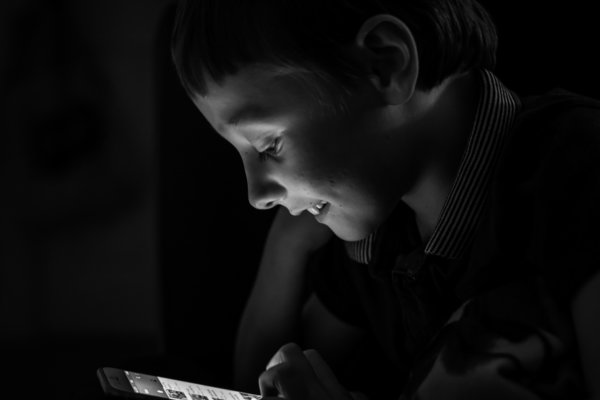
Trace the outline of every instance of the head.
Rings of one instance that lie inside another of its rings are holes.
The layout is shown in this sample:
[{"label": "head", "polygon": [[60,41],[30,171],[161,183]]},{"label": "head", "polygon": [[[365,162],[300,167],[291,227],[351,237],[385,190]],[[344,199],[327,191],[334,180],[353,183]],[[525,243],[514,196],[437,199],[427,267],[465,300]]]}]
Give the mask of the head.
[{"label": "head", "polygon": [[301,1],[285,0],[186,0],[180,4],[172,43],[173,56],[182,84],[194,102],[216,131],[236,147],[242,158],[247,178],[250,204],[262,210],[281,204],[294,214],[309,211],[344,240],[358,240],[366,236],[384,221],[414,181],[427,151],[425,137],[415,127],[427,100],[425,94],[433,92],[452,77],[477,68],[492,69],[495,61],[496,36],[493,24],[487,14],[475,1],[467,0],[305,0]]}]

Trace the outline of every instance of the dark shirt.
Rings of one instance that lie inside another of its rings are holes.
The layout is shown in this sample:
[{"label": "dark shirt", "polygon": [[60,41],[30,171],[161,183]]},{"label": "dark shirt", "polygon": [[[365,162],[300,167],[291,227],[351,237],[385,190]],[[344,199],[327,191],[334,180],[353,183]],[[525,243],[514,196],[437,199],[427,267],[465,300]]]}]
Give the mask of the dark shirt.
[{"label": "dark shirt", "polygon": [[369,241],[366,260],[355,257],[347,244],[336,239],[326,251],[331,262],[312,271],[312,282],[316,295],[330,311],[344,321],[365,328],[371,333],[397,372],[397,383],[405,398],[517,398],[582,398],[585,394],[570,312],[571,297],[600,267],[600,235],[597,228],[600,218],[600,102],[556,90],[546,95],[524,99],[507,137],[507,144],[498,150],[499,162],[494,163],[480,205],[481,211],[457,247],[463,251],[438,254],[427,251],[429,243],[421,242],[412,211],[402,203]]}]

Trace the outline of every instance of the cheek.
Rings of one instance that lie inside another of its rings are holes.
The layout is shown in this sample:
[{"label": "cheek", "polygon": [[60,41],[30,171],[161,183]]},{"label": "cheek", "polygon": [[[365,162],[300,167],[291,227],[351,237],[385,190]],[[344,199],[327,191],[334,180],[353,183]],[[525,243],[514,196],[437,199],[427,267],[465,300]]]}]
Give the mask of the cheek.
[{"label": "cheek", "polygon": [[364,157],[361,153],[361,146],[356,140],[356,132],[350,132],[335,121],[330,121],[315,123],[313,122],[296,126],[294,135],[289,137],[285,154],[283,158],[285,167],[289,173],[288,177],[293,181],[300,182],[318,192],[332,193],[345,191],[344,187],[349,186],[357,173],[360,173],[361,165],[364,161]]}]

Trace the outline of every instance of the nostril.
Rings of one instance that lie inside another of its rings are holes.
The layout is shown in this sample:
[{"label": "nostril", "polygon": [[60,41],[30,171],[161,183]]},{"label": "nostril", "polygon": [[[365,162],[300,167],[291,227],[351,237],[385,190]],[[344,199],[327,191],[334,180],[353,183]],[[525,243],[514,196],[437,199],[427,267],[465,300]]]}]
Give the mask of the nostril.
[{"label": "nostril", "polygon": [[255,208],[261,210],[267,210],[274,207],[276,202],[272,201],[254,201],[250,200],[250,204]]},{"label": "nostril", "polygon": [[254,180],[256,181],[250,181],[248,185],[248,202],[255,208],[261,210],[267,210],[273,208],[279,204],[285,195],[285,189],[277,183],[270,181],[264,182]]}]

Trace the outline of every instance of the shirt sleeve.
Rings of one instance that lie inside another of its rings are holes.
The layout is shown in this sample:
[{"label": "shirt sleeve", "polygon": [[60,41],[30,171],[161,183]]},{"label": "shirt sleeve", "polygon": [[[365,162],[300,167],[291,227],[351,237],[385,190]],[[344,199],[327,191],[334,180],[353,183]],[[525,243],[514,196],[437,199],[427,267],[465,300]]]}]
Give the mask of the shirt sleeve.
[{"label": "shirt sleeve", "polygon": [[351,325],[359,327],[366,327],[365,318],[360,296],[355,283],[359,265],[348,258],[343,241],[335,237],[314,256],[309,269],[309,288],[329,311],[339,319]]},{"label": "shirt sleeve", "polygon": [[553,137],[547,157],[543,158],[538,169],[539,179],[534,191],[534,247],[540,260],[539,265],[541,275],[561,302],[568,304],[584,283],[600,271],[600,108],[577,107],[554,121],[556,133]]}]

